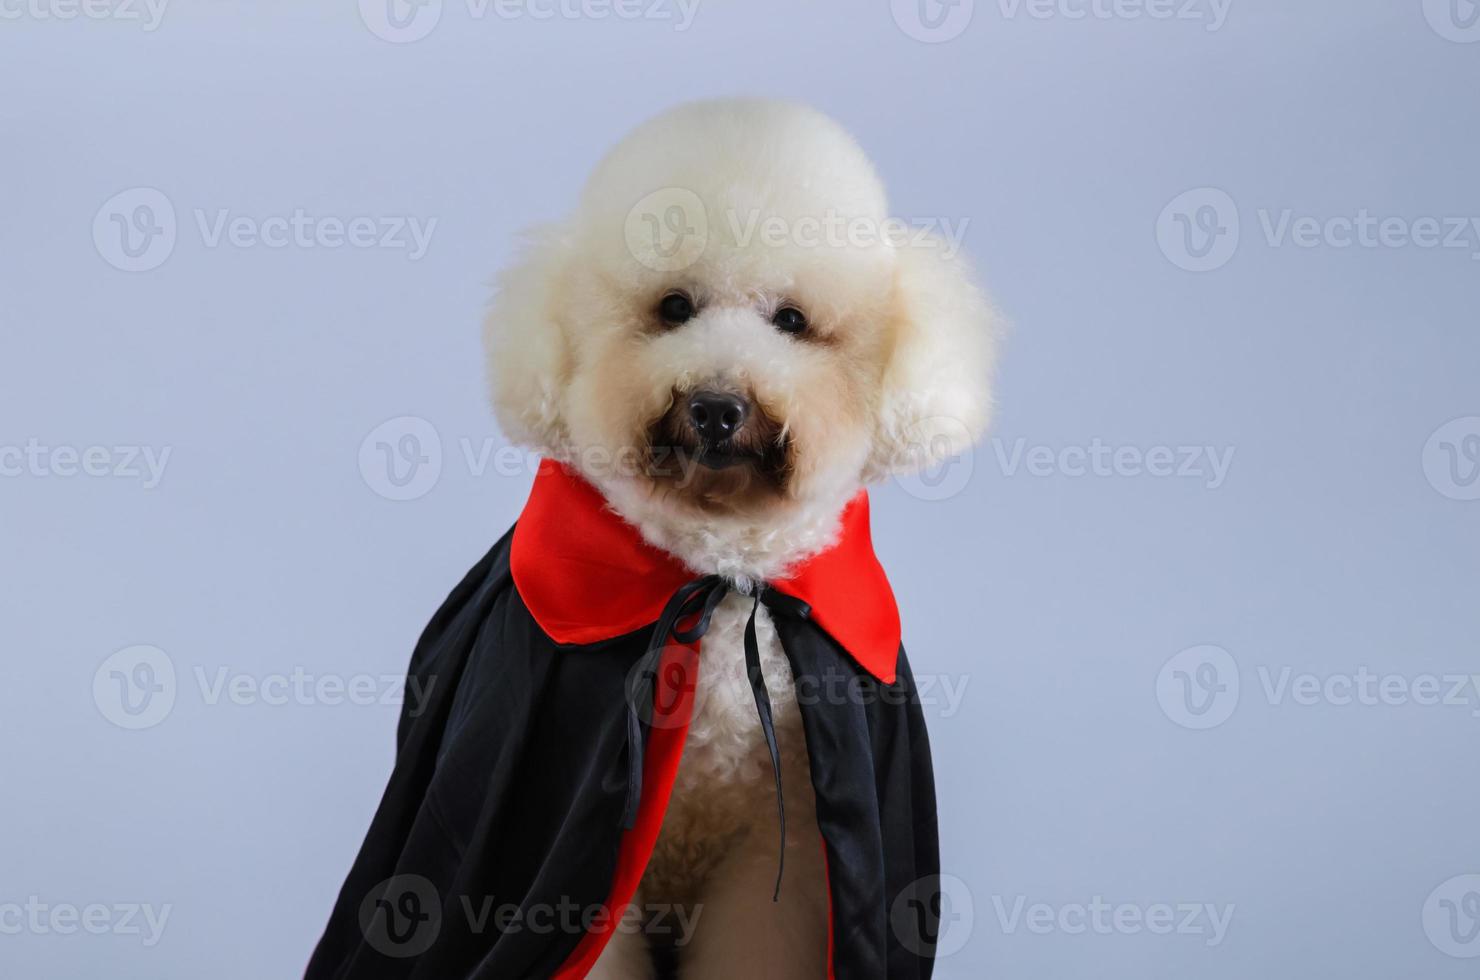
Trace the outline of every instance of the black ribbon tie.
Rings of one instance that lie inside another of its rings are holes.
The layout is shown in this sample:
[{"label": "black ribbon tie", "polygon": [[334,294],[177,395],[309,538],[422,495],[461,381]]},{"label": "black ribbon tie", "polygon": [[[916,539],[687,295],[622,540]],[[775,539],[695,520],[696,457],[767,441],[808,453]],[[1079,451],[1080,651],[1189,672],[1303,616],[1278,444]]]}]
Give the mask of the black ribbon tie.
[{"label": "black ribbon tie", "polygon": [[[645,759],[643,720],[654,701],[657,672],[669,637],[684,645],[696,644],[708,631],[715,608],[734,587],[730,581],[716,574],[696,579],[677,590],[664,607],[643,657],[629,676],[627,686],[627,731],[629,774],[623,828],[633,828],[641,801],[643,764]],[[751,591],[753,601],[744,636],[745,658],[748,679],[771,760],[777,801],[780,849],[773,902],[779,899],[779,891],[784,868],[786,827],[779,748],[775,732],[772,707],[761,666],[755,618],[762,604],[774,615],[806,620],[812,611],[807,603],[759,583]],[[681,629],[680,622],[697,614],[698,619],[690,628]]]}]

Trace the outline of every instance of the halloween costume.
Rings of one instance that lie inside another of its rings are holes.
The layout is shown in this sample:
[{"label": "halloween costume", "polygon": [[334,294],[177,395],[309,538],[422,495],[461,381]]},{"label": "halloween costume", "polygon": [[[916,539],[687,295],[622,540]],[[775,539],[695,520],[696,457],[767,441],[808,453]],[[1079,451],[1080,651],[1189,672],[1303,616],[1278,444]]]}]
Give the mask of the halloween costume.
[{"label": "halloween costume", "polygon": [[[412,656],[408,687],[425,695],[403,707],[390,783],[307,970],[307,979],[582,977],[591,968],[631,900],[657,838],[682,753],[710,612],[733,586],[716,576],[700,576],[644,541],[581,477],[547,460],[517,523],[466,576],[431,620]],[[753,589],[752,608],[767,605],[792,670],[807,746],[830,893],[829,975],[850,980],[929,977],[939,905],[935,801],[927,738],[889,584],[871,549],[865,493],[846,507],[838,542],[778,580]],[[753,619],[745,639],[750,681],[776,772],[778,819],[785,820],[769,700],[758,664]]]}]

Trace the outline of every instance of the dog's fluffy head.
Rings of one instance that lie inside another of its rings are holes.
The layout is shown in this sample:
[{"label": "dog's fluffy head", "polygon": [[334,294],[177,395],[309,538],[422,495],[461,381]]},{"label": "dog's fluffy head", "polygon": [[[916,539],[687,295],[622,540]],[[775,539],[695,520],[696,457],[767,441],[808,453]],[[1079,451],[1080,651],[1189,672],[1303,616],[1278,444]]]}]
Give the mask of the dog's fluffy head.
[{"label": "dog's fluffy head", "polygon": [[[992,315],[961,262],[940,238],[923,238],[890,221],[884,189],[864,153],[841,127],[816,111],[780,102],[729,100],[684,105],[640,126],[600,163],[569,219],[534,232],[521,262],[505,273],[485,325],[495,412],[510,437],[575,466],[661,546],[688,530],[714,542],[730,537],[801,537],[794,550],[771,544],[768,554],[807,550],[805,528],[827,524],[862,483],[919,468],[963,451],[988,423]],[[716,396],[735,406],[722,430],[707,429],[695,396]],[[753,555],[736,560],[762,573],[777,571]]]}]

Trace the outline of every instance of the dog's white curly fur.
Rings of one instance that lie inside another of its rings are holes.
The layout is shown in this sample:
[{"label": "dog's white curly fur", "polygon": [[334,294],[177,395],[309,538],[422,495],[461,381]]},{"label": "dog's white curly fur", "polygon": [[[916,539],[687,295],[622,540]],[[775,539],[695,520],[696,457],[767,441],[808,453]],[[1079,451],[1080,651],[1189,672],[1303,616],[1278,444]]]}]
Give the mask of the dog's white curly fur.
[{"label": "dog's white curly fur", "polygon": [[[743,585],[772,578],[832,542],[843,506],[863,484],[917,470],[963,451],[988,425],[995,317],[961,261],[942,242],[824,241],[744,233],[769,220],[790,231],[829,215],[885,230],[889,214],[883,186],[862,150],[836,122],[804,106],[761,100],[720,100],[680,106],[639,127],[599,163],[572,215],[532,234],[521,260],[503,276],[485,325],[494,410],[508,437],[576,467],[645,538],[700,573],[721,574]],[[789,666],[764,609],[759,622],[763,665],[775,712],[788,803],[787,873],[780,904],[771,904],[776,826],[769,760],[744,672],[742,635],[751,600],[733,593],[720,607],[704,643],[694,713],[670,809],[642,885],[640,902],[690,906],[698,929],[680,951],[684,976],[816,977],[825,973],[827,912],[822,862],[799,714]],[[734,508],[703,506],[620,461],[643,454],[650,426],[679,391],[714,382],[743,389],[782,425],[790,458],[784,487],[769,498]],[[684,219],[703,223],[667,253],[631,230],[634,208],[652,200],[685,202]],[[622,980],[650,975],[643,936],[617,933],[592,976]],[[696,296],[701,313],[677,330],[653,331],[650,314],[664,291],[677,287]],[[810,342],[784,335],[768,322],[782,301],[806,308]]]}]

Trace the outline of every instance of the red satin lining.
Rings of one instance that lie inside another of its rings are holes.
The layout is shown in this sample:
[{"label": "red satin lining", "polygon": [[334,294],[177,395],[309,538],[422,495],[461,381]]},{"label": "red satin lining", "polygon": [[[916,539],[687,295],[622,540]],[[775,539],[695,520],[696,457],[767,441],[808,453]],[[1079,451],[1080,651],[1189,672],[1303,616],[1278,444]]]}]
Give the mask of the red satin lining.
[{"label": "red satin lining", "polygon": [[811,618],[851,654],[857,662],[882,683],[894,683],[902,629],[897,604],[890,586],[871,544],[868,495],[861,491],[844,509],[839,537],[833,546],[805,561],[793,575],[771,583],[776,589],[808,603],[812,607]]},{"label": "red satin lining", "polygon": [[612,887],[603,907],[608,914],[583,936],[575,950],[553,975],[554,980],[577,980],[586,976],[596,962],[632,900],[658,838],[679,766],[691,716],[698,665],[698,648],[673,644],[665,651],[656,680],[653,724],[646,740],[643,780],[644,791],[633,828],[623,832]]},{"label": "red satin lining", "polygon": [[[676,558],[647,544],[637,530],[612,511],[595,488],[561,465],[545,459],[541,465],[524,510],[515,528],[511,549],[511,571],[521,597],[540,627],[559,644],[588,645],[632,632],[657,621],[665,603],[679,587],[698,576]],[[828,549],[802,563],[792,574],[770,585],[811,605],[813,620],[849,652],[864,669],[884,683],[893,683],[900,640],[900,619],[892,590],[871,546],[868,496],[861,491],[844,509],[838,540]]]},{"label": "red satin lining", "polygon": [[835,980],[835,916],[832,897],[832,891],[825,838],[821,838],[819,844],[822,850],[825,889],[828,897],[827,922],[828,945],[827,950],[827,980]]},{"label": "red satin lining", "polygon": [[585,645],[623,635],[655,622],[670,596],[694,576],[672,557],[645,543],[637,530],[611,511],[596,489],[560,465],[545,459],[541,464],[525,507],[515,527],[511,548],[511,571],[519,594],[541,628],[558,643]]}]

